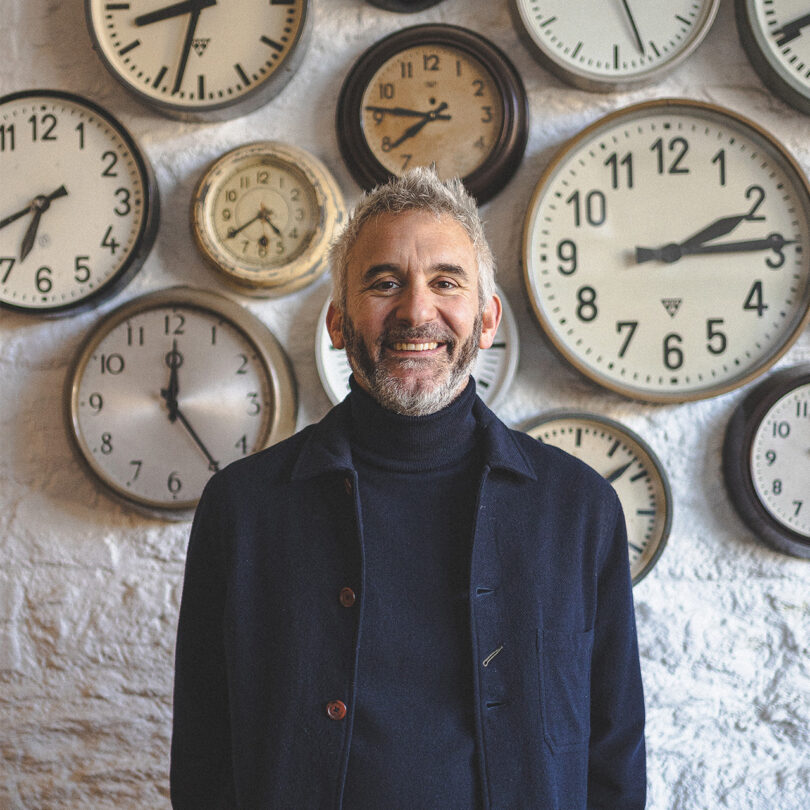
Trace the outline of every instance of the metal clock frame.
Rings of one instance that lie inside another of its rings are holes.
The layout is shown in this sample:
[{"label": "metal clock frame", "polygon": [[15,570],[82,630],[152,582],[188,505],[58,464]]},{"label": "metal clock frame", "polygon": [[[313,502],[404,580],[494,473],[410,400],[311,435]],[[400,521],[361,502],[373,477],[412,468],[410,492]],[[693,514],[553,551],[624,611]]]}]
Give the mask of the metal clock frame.
[{"label": "metal clock frame", "polygon": [[425,24],[409,27],[393,33],[376,42],[361,55],[351,68],[341,88],[337,109],[337,130],[339,147],[351,173],[360,186],[367,190],[390,179],[393,175],[376,158],[367,143],[362,126],[362,99],[369,82],[380,68],[406,49],[434,44],[466,52],[490,73],[503,105],[503,124],[497,140],[489,155],[479,167],[461,179],[467,188],[481,205],[503,188],[515,172],[523,156],[528,136],[528,100],[520,75],[502,51],[483,36],[460,26],[445,24]]}]

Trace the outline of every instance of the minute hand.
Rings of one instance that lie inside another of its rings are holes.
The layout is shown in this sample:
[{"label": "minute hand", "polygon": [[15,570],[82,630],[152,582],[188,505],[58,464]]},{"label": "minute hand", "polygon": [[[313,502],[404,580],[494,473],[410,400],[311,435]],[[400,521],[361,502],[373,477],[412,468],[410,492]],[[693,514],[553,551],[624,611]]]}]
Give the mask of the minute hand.
[{"label": "minute hand", "polygon": [[781,234],[775,233],[764,238],[716,244],[708,244],[684,245],[681,250],[685,254],[708,254],[738,252],[749,252],[765,250],[774,250],[779,251],[786,245],[795,243],[796,240],[785,240]]}]

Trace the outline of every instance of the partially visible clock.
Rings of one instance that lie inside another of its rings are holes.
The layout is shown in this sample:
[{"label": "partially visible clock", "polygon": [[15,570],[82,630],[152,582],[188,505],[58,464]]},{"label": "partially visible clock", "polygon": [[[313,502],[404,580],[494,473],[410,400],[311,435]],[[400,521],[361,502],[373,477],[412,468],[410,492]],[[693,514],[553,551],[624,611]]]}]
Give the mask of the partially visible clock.
[{"label": "partially visible clock", "polygon": [[434,5],[436,5],[443,0],[368,0],[371,4],[387,10],[399,12],[411,12],[420,11]]},{"label": "partially visible clock", "polygon": [[589,413],[566,411],[554,411],[534,422],[527,430],[528,435],[565,450],[588,464],[610,482],[618,494],[626,518],[631,576],[635,585],[652,569],[662,553],[670,531],[672,519],[672,495],[665,470],[650,446],[635,433],[616,421]]},{"label": "partially visible clock", "polygon": [[741,41],[754,67],[765,84],[790,104],[805,113],[810,114],[810,6],[802,0],[735,0],[736,20]]},{"label": "partially visible clock", "polygon": [[184,0],[180,2],[108,2],[104,0],[85,0],[86,18],[94,46],[104,64],[118,81],[141,100],[167,115],[188,120],[218,120],[247,113],[268,101],[284,87],[303,58],[308,32],[309,0],[241,0],[236,5],[219,0]]},{"label": "partially visible clock", "polygon": [[275,141],[263,141],[239,147],[225,154],[205,171],[194,193],[192,212],[192,226],[197,242],[206,258],[242,291],[265,296],[285,294],[311,283],[327,269],[327,250],[344,219],[345,209],[342,195],[335,179],[323,163],[303,149]]},{"label": "partially visible clock", "polygon": [[525,220],[523,258],[526,284],[536,316],[556,349],[579,370],[601,385],[633,398],[662,402],[691,400],[723,393],[744,384],[771,366],[794,342],[810,318],[810,189],[801,168],[774,138],[752,122],[728,110],[698,101],[664,99],[631,106],[599,119],[569,142],[552,160],[538,183]]},{"label": "partially visible clock", "polygon": [[[519,340],[516,320],[508,301],[500,289],[495,290],[502,303],[502,319],[492,345],[489,349],[479,351],[472,370],[472,375],[476,381],[477,393],[490,408],[496,409],[512,382],[517,366],[519,355]],[[343,400],[349,392],[349,378],[352,372],[345,350],[335,348],[332,344],[326,326],[326,313],[331,300],[327,299],[320,314],[316,332],[316,362],[321,381],[330,400],[334,405]]]},{"label": "partially visible clock", "polygon": [[804,364],[772,373],[750,391],[735,410],[728,424],[723,450],[723,468],[728,492],[741,517],[757,535],[777,550],[810,559],[810,364]]},{"label": "partially visible clock", "polygon": [[589,91],[607,92],[639,86],[658,78],[688,57],[705,37],[716,15],[720,0],[671,0],[665,4],[644,0],[616,0],[612,2],[574,3],[569,0],[511,0],[517,28],[543,65],[566,82]]},{"label": "partially visible clock", "polygon": [[350,170],[360,186],[368,189],[414,166],[435,164],[437,172],[444,179],[458,175],[480,203],[485,202],[505,185],[517,168],[525,148],[528,131],[528,104],[523,84],[513,65],[493,43],[472,31],[452,25],[430,24],[410,27],[385,37],[360,56],[345,79],[338,102],[337,125],[339,146]]},{"label": "partially visible clock", "polygon": [[110,494],[152,514],[179,519],[189,517],[209,477],[228,463],[256,451],[293,433],[297,409],[294,379],[285,354],[269,330],[244,308],[219,294],[177,286],[136,298],[113,311],[92,328],[78,351],[67,379],[65,397],[68,429],[77,453]]},{"label": "partially visible clock", "polygon": [[158,220],[158,190],[149,162],[126,129],[102,107],[75,94],[50,90],[30,90],[0,97],[0,176],[3,188],[0,203],[0,304],[20,312],[48,315],[68,314],[96,303],[121,289],[141,266],[154,242]]}]

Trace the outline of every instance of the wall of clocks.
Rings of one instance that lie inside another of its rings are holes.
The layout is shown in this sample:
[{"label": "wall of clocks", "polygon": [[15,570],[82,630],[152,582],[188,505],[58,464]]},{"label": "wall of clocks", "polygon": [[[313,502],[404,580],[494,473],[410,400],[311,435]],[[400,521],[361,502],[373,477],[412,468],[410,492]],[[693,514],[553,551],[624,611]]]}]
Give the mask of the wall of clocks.
[{"label": "wall of clocks", "polygon": [[[501,393],[494,406],[506,422],[523,428],[565,410],[558,440],[590,441],[595,462],[625,454],[603,473],[633,490],[624,507],[641,513],[641,574],[634,589],[648,712],[649,808],[727,806],[758,810],[798,810],[810,805],[810,776],[806,771],[808,606],[804,480],[792,470],[806,458],[802,371],[810,361],[810,330],[802,319],[807,297],[806,179],[810,171],[804,44],[807,10],[785,0],[670,3],[652,17],[638,0],[621,0],[577,23],[572,4],[538,0],[299,0],[246,3],[244,16],[231,20],[223,3],[176,4],[168,0],[88,2],[16,4],[0,31],[0,165],[5,188],[0,191],[0,546],[0,747],[4,753],[1,807],[168,807],[166,777],[173,642],[189,522],[165,519],[214,463],[263,443],[247,412],[225,449],[208,437],[209,377],[197,393],[198,345],[168,333],[150,348],[147,334],[177,329],[179,313],[208,343],[205,360],[218,369],[211,332],[241,348],[251,386],[226,393],[252,411],[269,389],[267,366],[279,371],[279,413],[300,427],[320,417],[332,404],[317,367],[316,335],[329,285],[320,260],[326,226],[357,202],[370,160],[349,153],[336,126],[342,88],[355,75],[373,160],[427,159],[462,107],[474,142],[512,132],[492,153],[503,161],[479,193],[514,331],[482,378]],[[362,56],[388,36],[416,26],[464,29],[492,44],[512,68],[491,68],[489,51],[450,41],[405,39],[399,59],[357,69]],[[130,453],[119,467],[107,463],[121,437],[159,458],[174,441],[184,469],[154,463],[148,492],[127,494],[147,481],[147,459]],[[189,287],[225,307],[219,312],[150,297]],[[157,406],[165,439],[150,439],[148,413]],[[155,376],[150,406],[136,388],[148,373]],[[477,83],[469,96],[453,84],[458,72]],[[303,183],[298,201],[287,195],[287,181]],[[123,408],[117,390],[132,367]],[[252,362],[255,342],[270,355]]]}]

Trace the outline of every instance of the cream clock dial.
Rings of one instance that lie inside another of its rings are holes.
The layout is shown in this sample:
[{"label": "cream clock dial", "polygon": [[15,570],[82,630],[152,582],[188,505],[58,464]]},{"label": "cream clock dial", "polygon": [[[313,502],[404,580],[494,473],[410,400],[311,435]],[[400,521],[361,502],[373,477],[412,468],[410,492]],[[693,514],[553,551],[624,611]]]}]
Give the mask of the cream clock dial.
[{"label": "cream clock dial", "polygon": [[726,485],[733,502],[742,518],[767,543],[778,550],[802,557],[810,558],[810,363],[775,372],[763,380],[748,394],[734,412],[727,428],[723,452],[723,460]]},{"label": "cream clock dial", "polygon": [[549,444],[559,447],[587,463],[612,484],[619,497],[626,519],[631,574],[634,584],[641,580],[656,563],[666,544],[672,521],[672,496],[665,470],[651,448],[638,435],[619,423],[605,417],[579,412],[557,411],[543,417],[527,429],[528,434]]},{"label": "cream clock dial", "polygon": [[[476,381],[477,393],[490,408],[495,409],[502,401],[514,377],[519,356],[519,340],[517,326],[513,312],[502,291],[497,289],[503,311],[502,318],[492,346],[488,349],[479,351],[473,367],[472,374]],[[316,363],[321,381],[331,402],[336,405],[350,392],[349,379],[352,372],[345,350],[336,348],[332,345],[325,322],[329,301],[328,298],[320,314],[316,335]]]},{"label": "cream clock dial", "polygon": [[720,0],[675,0],[665,3],[655,3],[648,0],[611,0],[597,3],[566,0],[512,0],[519,32],[523,34],[543,65],[564,80],[585,90],[606,92],[640,85],[653,80],[682,62],[703,40],[717,12]]},{"label": "cream clock dial", "polygon": [[296,406],[294,379],[281,347],[266,327],[239,305],[215,293],[178,287],[142,296],[113,311],[92,329],[76,356],[67,381],[66,400],[69,431],[79,455],[107,491],[137,507],[169,517],[185,518],[196,504],[208,478],[225,465],[290,435],[295,428]]},{"label": "cream clock dial", "polygon": [[743,45],[753,65],[766,85],[786,101],[805,113],[810,114],[810,5],[804,0],[736,0],[735,8],[739,34]]},{"label": "cream clock dial", "polygon": [[304,55],[309,0],[241,0],[237,5],[221,0],[184,0],[177,2],[162,0],[134,0],[130,2],[107,2],[103,0],[85,0],[86,17],[94,45],[105,65],[119,81],[142,101],[170,116],[188,119],[221,119],[249,112],[267,101],[287,83]]},{"label": "cream clock dial", "polygon": [[198,244],[208,260],[242,291],[264,296],[285,294],[312,282],[326,270],[329,245],[343,222],[345,209],[342,195],[336,181],[326,167],[312,155],[297,147],[273,141],[264,141],[240,147],[219,158],[204,174],[194,194],[192,216],[192,226]]},{"label": "cream clock dial", "polygon": [[563,356],[594,381],[627,396],[650,401],[683,401],[716,395],[743,384],[768,368],[790,347],[807,322],[810,299],[810,194],[806,179],[794,160],[772,136],[741,116],[713,105],[687,100],[658,100],[626,108],[597,121],[569,142],[547,167],[534,193],[525,222],[523,252],[525,278],[532,305],[543,329]]},{"label": "cream clock dial", "polygon": [[150,165],[128,132],[112,116],[96,104],[75,95],[58,91],[37,90],[14,93],[0,98],[0,175],[3,184],[0,205],[0,304],[21,312],[49,315],[67,314],[95,303],[121,289],[141,266],[154,241],[158,217],[158,191]]}]

